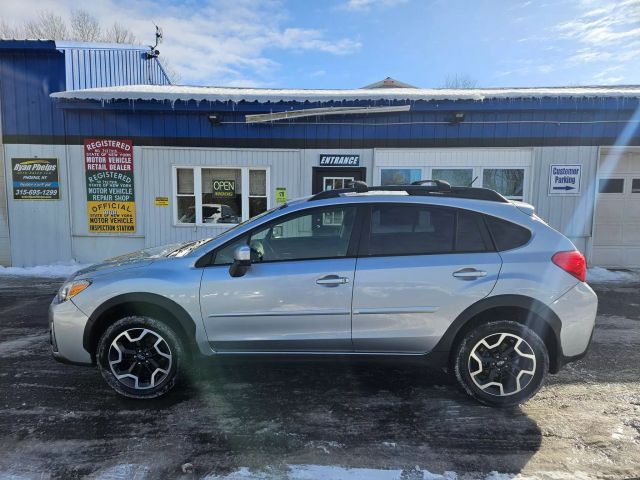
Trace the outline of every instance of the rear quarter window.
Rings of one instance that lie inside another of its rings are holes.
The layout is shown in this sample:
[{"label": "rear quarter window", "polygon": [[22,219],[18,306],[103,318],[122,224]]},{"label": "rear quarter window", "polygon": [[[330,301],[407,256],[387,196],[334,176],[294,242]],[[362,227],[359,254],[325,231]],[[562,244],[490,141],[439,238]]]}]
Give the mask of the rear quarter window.
[{"label": "rear quarter window", "polygon": [[514,223],[494,217],[486,216],[486,220],[492,237],[498,251],[504,251],[514,249],[522,246],[528,243],[531,237],[531,232],[527,229]]}]

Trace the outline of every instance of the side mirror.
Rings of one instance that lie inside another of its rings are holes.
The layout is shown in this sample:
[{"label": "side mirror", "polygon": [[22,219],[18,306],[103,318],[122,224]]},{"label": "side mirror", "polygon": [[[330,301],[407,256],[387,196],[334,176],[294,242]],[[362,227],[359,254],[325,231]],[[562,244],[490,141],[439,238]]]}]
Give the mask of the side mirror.
[{"label": "side mirror", "polygon": [[233,257],[234,257],[234,263],[229,267],[229,272],[232,277],[240,277],[245,275],[251,264],[251,250],[249,246],[244,245],[239,247],[235,249]]}]

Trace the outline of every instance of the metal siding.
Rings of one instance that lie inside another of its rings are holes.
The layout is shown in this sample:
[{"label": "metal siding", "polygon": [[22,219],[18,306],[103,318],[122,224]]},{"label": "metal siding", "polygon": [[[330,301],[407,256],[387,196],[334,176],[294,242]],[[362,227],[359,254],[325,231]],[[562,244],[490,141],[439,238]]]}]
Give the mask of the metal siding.
[{"label": "metal siding", "polygon": [[[116,128],[104,128],[105,136],[133,135],[128,123],[143,132],[144,145],[155,146],[163,145],[205,147],[246,147],[285,148],[348,148],[485,147],[558,146],[583,145],[593,146],[613,144],[626,126],[625,121],[631,118],[633,110],[608,111],[586,109],[592,106],[587,102],[585,109],[577,112],[542,110],[500,110],[505,103],[486,101],[486,111],[475,109],[467,113],[465,121],[458,125],[450,125],[446,123],[451,114],[437,108],[455,108],[456,101],[447,106],[442,102],[430,112],[420,108],[408,113],[375,116],[369,115],[332,119],[329,123],[320,117],[317,123],[298,124],[288,121],[264,124],[244,124],[244,115],[264,111],[261,104],[236,104],[231,112],[228,104],[201,102],[178,103],[137,101],[128,103],[116,102],[102,104],[86,102],[61,102],[68,115],[76,115],[84,118],[77,125],[92,124],[92,116],[99,117],[101,112],[108,112],[118,118]],[[206,118],[212,112],[221,113],[224,123],[213,126]],[[66,134],[72,143],[79,142],[82,132],[70,127]],[[629,143],[640,144],[640,128]],[[592,122],[616,120],[621,123],[596,124]],[[164,125],[160,125],[158,117],[162,118]],[[557,123],[562,121],[586,123]],[[299,107],[291,102],[290,107]]]},{"label": "metal siding", "polygon": [[[553,227],[572,239],[589,238],[591,234],[595,193],[595,179],[597,167],[598,147],[582,146],[584,147],[544,147],[534,148],[533,179],[533,196],[531,203],[535,205],[537,214]],[[549,169],[551,164],[583,164],[580,195],[574,196],[548,196]]]},{"label": "metal siding", "polygon": [[11,193],[11,158],[58,158],[60,185],[60,200],[13,200],[12,195],[8,195],[9,218],[9,226],[11,234],[11,265],[16,266],[28,266],[50,264],[62,261],[68,261],[72,259],[71,243],[69,221],[69,211],[67,173],[64,146],[42,145],[5,145],[5,188]]},{"label": "metal siding", "polygon": [[158,84],[165,85],[171,83],[159,64],[159,59],[148,59],[144,57],[144,49],[133,48],[129,49],[119,48],[114,49],[104,48],[94,48],[78,46],[61,48],[65,55],[65,70],[67,90],[138,84]]},{"label": "metal siding", "polygon": [[[214,236],[229,228],[224,226],[208,226],[204,227],[174,226],[173,209],[174,204],[172,178],[173,166],[228,166],[232,167],[261,166],[268,167],[270,172],[269,196],[273,202],[276,187],[287,187],[288,198],[299,197],[304,193],[301,188],[302,169],[301,154],[299,150],[270,150],[264,149],[256,150],[173,148],[163,148],[142,148],[142,162],[144,166],[142,173],[142,190],[145,194],[138,197],[137,204],[142,206],[144,212],[145,246],[153,246]],[[159,207],[154,205],[155,196],[167,196],[170,200],[170,207]]]},{"label": "metal siding", "polygon": [[[2,140],[2,119],[0,115],[0,265],[7,266],[11,265],[10,238],[9,233],[8,214],[6,190],[5,171],[4,148]],[[2,101],[0,97],[0,111],[1,113]]]}]

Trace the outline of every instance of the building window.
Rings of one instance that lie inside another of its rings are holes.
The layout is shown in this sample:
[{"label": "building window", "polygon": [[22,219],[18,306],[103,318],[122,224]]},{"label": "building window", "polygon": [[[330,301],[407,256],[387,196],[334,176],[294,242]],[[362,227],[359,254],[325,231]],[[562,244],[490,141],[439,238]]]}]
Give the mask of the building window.
[{"label": "building window", "polygon": [[598,193],[623,193],[624,189],[624,179],[620,178],[616,178],[614,179],[600,179],[598,185]]},{"label": "building window", "polygon": [[640,178],[635,178],[633,179],[632,180],[631,193],[640,193]]},{"label": "building window", "polygon": [[419,168],[403,168],[399,169],[383,168],[381,171],[381,185],[408,185],[415,181],[418,181],[422,179],[422,170]]},{"label": "building window", "polygon": [[267,182],[267,171],[263,169],[203,167],[179,167],[175,169],[176,223],[186,225],[235,224],[264,212],[268,209]]},{"label": "building window", "polygon": [[495,190],[507,198],[513,200],[523,200],[525,170],[521,168],[485,168],[483,171],[483,187]]},{"label": "building window", "polygon": [[176,171],[176,193],[177,219],[178,223],[185,223],[190,224],[195,223],[195,210],[196,206],[194,184],[194,169],[178,168]]},{"label": "building window", "polygon": [[471,186],[473,179],[473,169],[469,168],[432,168],[432,180],[442,180],[447,182],[453,186],[462,186],[467,187]]}]

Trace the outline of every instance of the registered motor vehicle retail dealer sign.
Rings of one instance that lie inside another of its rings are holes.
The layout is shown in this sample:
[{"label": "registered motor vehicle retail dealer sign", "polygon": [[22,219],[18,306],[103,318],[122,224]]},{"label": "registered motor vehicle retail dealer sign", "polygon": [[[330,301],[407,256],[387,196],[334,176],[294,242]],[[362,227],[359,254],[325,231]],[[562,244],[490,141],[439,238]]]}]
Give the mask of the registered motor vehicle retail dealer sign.
[{"label": "registered motor vehicle retail dealer sign", "polygon": [[548,195],[552,196],[556,195],[579,195],[581,188],[581,181],[582,165],[578,164],[571,165],[561,164],[550,164],[549,179],[549,186]]},{"label": "registered motor vehicle retail dealer sign", "polygon": [[59,182],[58,161],[56,158],[12,158],[12,165],[13,198],[16,200],[56,200],[60,198]]},{"label": "registered motor vehicle retail dealer sign", "polygon": [[88,233],[108,233],[113,234],[132,233],[136,231],[133,155],[132,140],[93,139],[86,139],[84,145],[87,197]]}]

